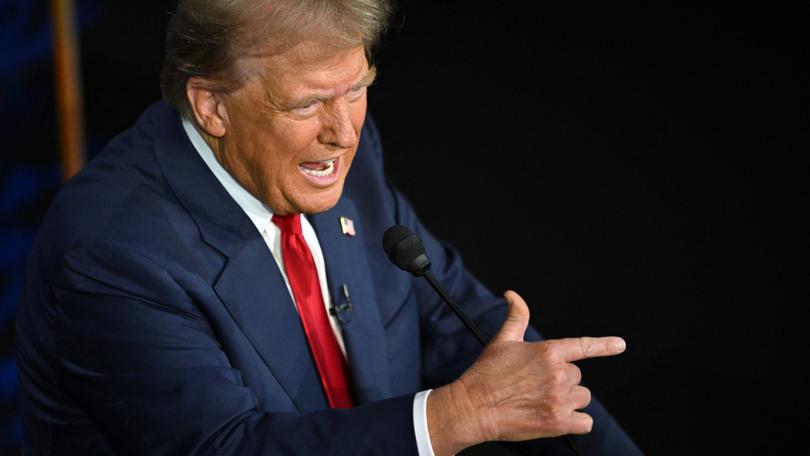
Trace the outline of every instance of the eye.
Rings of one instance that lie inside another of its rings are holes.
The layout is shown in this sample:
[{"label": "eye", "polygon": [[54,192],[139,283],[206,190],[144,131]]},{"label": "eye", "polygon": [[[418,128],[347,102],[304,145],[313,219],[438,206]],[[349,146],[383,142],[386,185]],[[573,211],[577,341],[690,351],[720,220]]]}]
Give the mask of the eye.
[{"label": "eye", "polygon": [[352,88],[347,94],[348,98],[352,101],[359,100],[362,96],[366,94],[368,86],[363,85],[365,86],[361,86],[354,88]]},{"label": "eye", "polygon": [[303,117],[311,115],[315,113],[320,103],[316,99],[306,104],[295,107],[290,110],[294,115]]}]

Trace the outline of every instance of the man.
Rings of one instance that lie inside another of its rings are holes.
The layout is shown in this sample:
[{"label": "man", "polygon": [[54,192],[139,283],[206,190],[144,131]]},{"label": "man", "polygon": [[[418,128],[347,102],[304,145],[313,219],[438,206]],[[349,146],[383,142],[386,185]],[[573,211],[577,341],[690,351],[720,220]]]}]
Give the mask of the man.
[{"label": "man", "polygon": [[[375,76],[368,59],[389,9],[382,1],[212,1],[183,0],[169,26],[163,84],[165,102],[154,105],[60,192],[47,216],[30,258],[23,302],[18,316],[19,360],[24,399],[25,452],[33,454],[117,453],[148,454],[452,454],[482,441],[535,439],[526,448],[546,454],[573,454],[556,435],[579,434],[574,443],[585,454],[635,454],[639,451],[583,385],[573,360],[621,353],[624,345],[619,337],[589,338],[526,343],[540,336],[528,327],[528,307],[514,291],[496,299],[467,272],[455,250],[437,241],[420,223],[410,205],[384,177],[379,137],[366,112],[366,93]],[[409,226],[421,237],[432,261],[432,272],[491,340],[484,351],[428,286],[393,267],[379,246],[383,231],[393,224]]]}]

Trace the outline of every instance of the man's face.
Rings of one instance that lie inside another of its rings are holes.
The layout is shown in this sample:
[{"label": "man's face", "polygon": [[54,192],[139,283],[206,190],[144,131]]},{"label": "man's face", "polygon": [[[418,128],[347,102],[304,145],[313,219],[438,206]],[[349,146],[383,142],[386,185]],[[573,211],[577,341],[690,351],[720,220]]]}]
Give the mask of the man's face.
[{"label": "man's face", "polygon": [[260,77],[251,79],[236,91],[222,96],[225,135],[213,139],[213,148],[220,162],[247,190],[279,214],[324,212],[334,206],[340,197],[347,174],[356,152],[367,106],[366,89],[373,80],[374,72],[368,65],[363,47],[341,49],[318,43],[304,42],[280,54],[254,58],[248,64],[258,65]]}]

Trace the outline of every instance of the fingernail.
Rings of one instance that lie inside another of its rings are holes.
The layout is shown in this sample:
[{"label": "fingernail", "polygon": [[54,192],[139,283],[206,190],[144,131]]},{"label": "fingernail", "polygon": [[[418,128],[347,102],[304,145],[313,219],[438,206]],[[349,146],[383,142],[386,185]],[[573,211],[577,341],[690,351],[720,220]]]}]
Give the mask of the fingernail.
[{"label": "fingernail", "polygon": [[624,340],[623,339],[619,339],[613,342],[614,349],[615,348],[618,352],[622,352],[626,349],[626,344]]}]

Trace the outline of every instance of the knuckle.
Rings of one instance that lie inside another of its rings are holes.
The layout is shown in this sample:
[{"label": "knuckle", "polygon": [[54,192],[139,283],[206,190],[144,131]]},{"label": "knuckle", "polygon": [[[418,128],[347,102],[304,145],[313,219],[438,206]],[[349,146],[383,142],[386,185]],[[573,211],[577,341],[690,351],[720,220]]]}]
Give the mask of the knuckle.
[{"label": "knuckle", "polygon": [[546,362],[549,362],[555,358],[555,354],[558,349],[555,341],[545,341],[537,345],[538,356]]},{"label": "knuckle", "polygon": [[569,424],[568,432],[572,434],[586,434],[590,432],[592,428],[593,424],[593,418],[589,415],[581,413]]},{"label": "knuckle", "polygon": [[555,413],[559,410],[561,405],[564,403],[564,399],[562,395],[556,390],[550,390],[547,395],[547,402],[551,412]]},{"label": "knuckle", "polygon": [[579,430],[578,428],[578,433],[584,434],[588,433],[592,430],[593,424],[593,419],[590,415],[584,414],[583,418],[582,418],[578,424]]},{"label": "knuckle", "polygon": [[581,403],[581,407],[579,408],[583,408],[590,404],[590,403],[592,399],[592,395],[589,389],[584,387],[582,387],[582,392],[581,394],[582,398]]},{"label": "knuckle", "polygon": [[571,375],[574,384],[578,385],[581,381],[582,379],[582,375],[581,370],[577,366],[572,364]]},{"label": "knuckle", "polygon": [[531,419],[532,426],[543,435],[549,436],[560,435],[560,424],[557,422],[557,418],[554,414],[547,410],[538,410]]},{"label": "knuckle", "polygon": [[553,367],[549,372],[550,380],[553,386],[558,386],[564,384],[567,376],[565,370],[560,367]]},{"label": "knuckle", "polygon": [[559,414],[556,414],[551,417],[549,425],[551,430],[558,435],[565,434],[565,431],[568,426],[563,416]]},{"label": "knuckle", "polygon": [[594,348],[593,338],[588,337],[579,337],[580,348],[583,356],[587,357],[592,355]]},{"label": "knuckle", "polygon": [[544,420],[546,425],[551,429],[560,429],[564,427],[565,421],[563,414],[557,410],[553,410],[546,415]]}]

